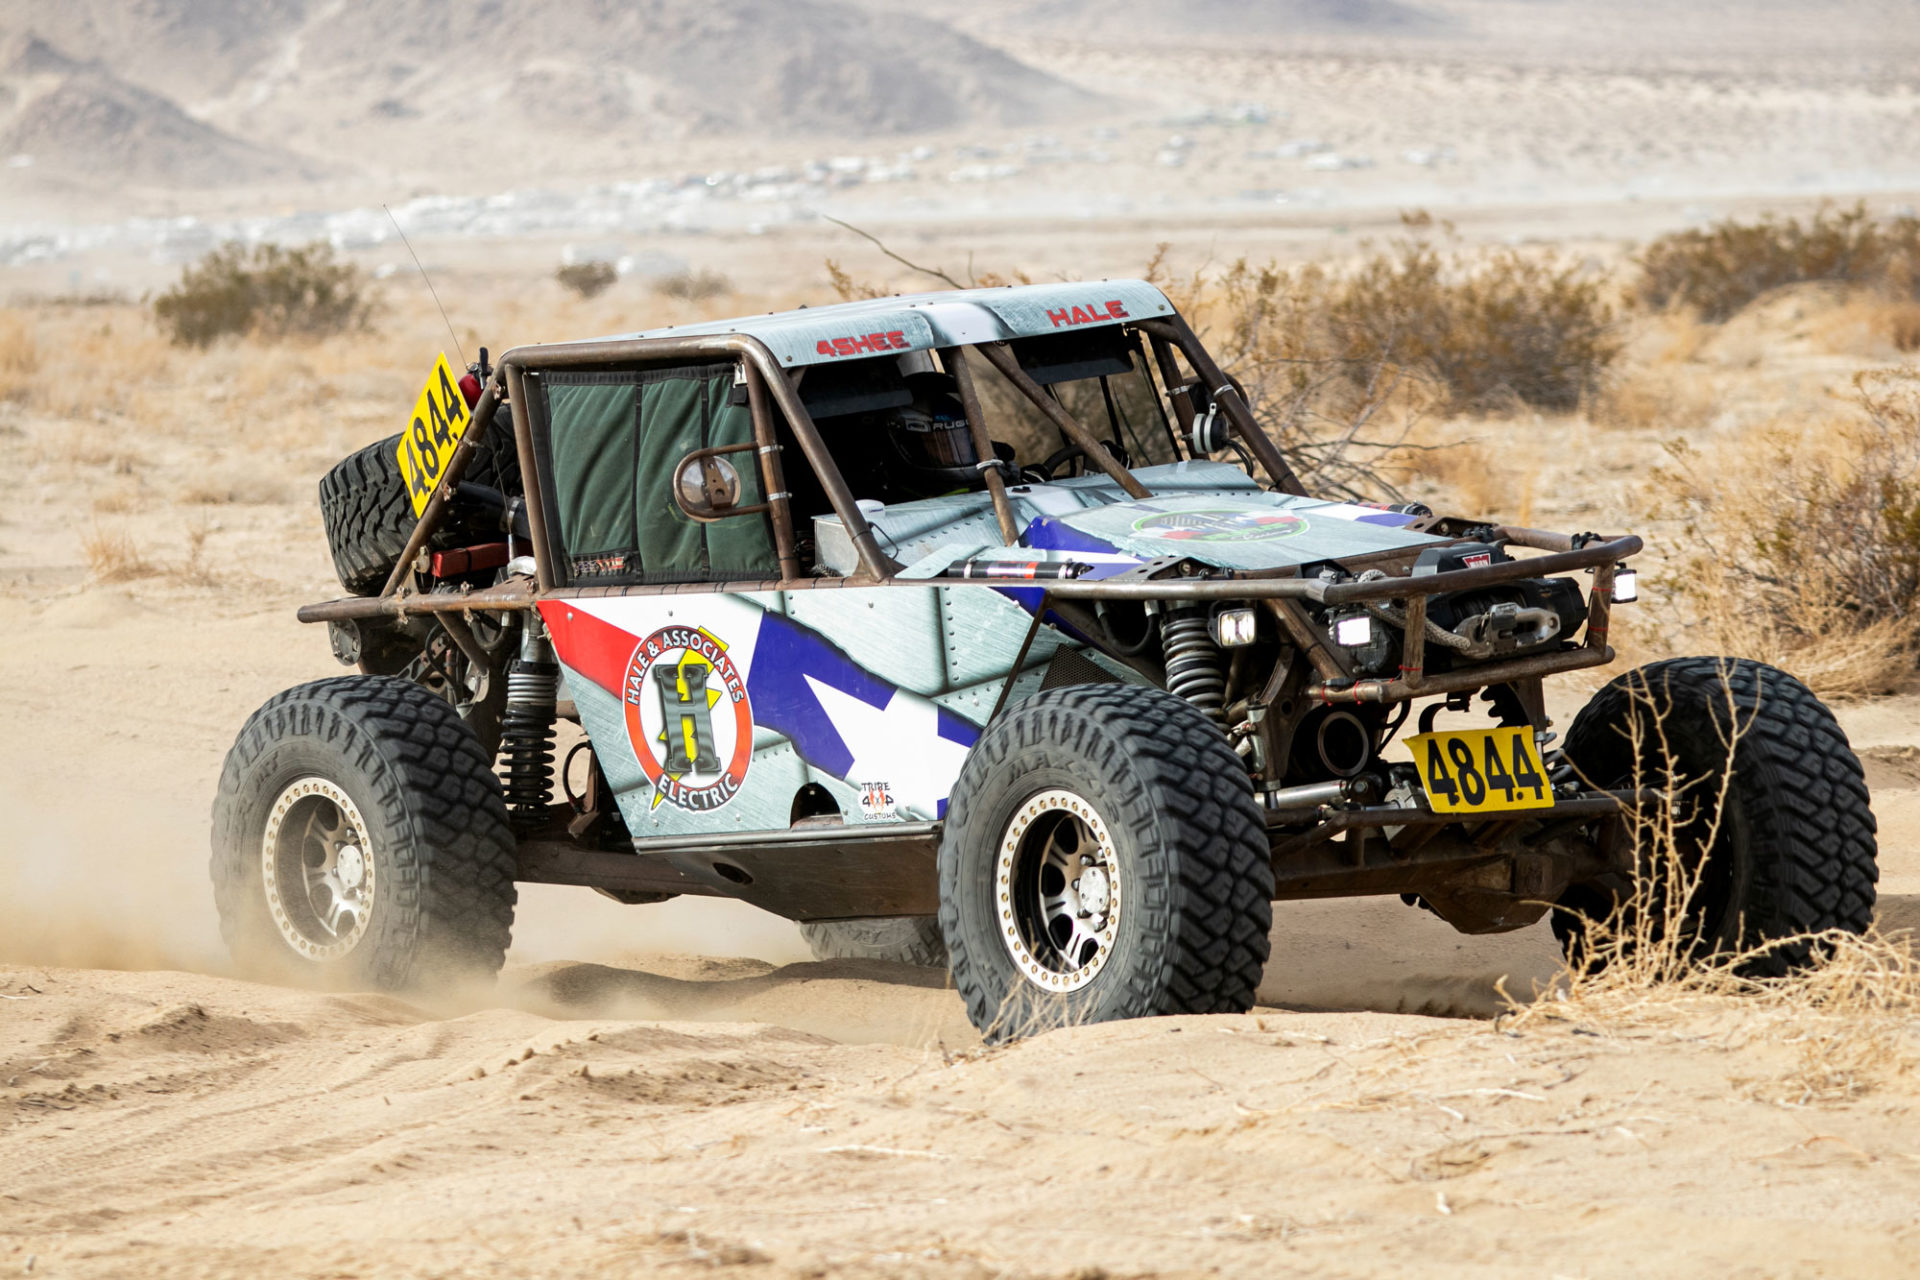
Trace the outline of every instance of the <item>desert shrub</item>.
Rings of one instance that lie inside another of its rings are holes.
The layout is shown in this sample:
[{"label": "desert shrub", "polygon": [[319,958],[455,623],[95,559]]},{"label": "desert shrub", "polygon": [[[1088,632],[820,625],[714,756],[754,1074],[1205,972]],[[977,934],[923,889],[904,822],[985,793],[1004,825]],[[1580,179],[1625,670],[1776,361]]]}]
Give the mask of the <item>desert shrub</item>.
[{"label": "desert shrub", "polygon": [[592,261],[564,264],[555,271],[555,278],[558,283],[582,299],[590,299],[599,295],[616,283],[619,274],[613,265],[603,261]]},{"label": "desert shrub", "polygon": [[1920,302],[1908,301],[1890,307],[1885,318],[1887,335],[1893,346],[1900,352],[1909,353],[1920,351]]},{"label": "desert shrub", "polygon": [[119,582],[152,575],[158,571],[157,567],[143,555],[132,538],[125,530],[96,525],[81,537],[82,551],[93,579],[99,582]]},{"label": "desert shrub", "polygon": [[[1909,1077],[1915,1066],[1915,1018],[1920,1012],[1920,961],[1911,932],[1852,934],[1840,929],[1777,938],[1742,948],[1702,948],[1691,924],[1712,889],[1707,862],[1686,852],[1714,841],[1729,817],[1734,775],[1726,769],[1688,778],[1670,791],[1671,803],[1624,810],[1623,833],[1636,874],[1617,909],[1599,919],[1558,905],[1578,926],[1558,976],[1534,1001],[1514,1000],[1501,1025],[1511,1035],[1559,1022],[1595,1036],[1681,1034],[1697,1038],[1710,1025],[1714,1040],[1739,1057],[1741,1073],[1728,1081],[1743,1096],[1791,1107],[1842,1104]],[[1664,778],[1675,774],[1675,750],[1656,686],[1635,689],[1621,731],[1632,745],[1631,755]],[[1730,700],[1721,733],[1730,757],[1739,740],[1753,729],[1753,717]],[[1764,976],[1783,955],[1794,962],[1786,976]],[[1632,787],[1654,785],[1656,778],[1636,775]]]},{"label": "desert shrub", "polygon": [[1334,281],[1325,302],[1324,322],[1343,357],[1363,365],[1385,364],[1428,369],[1447,389],[1456,408],[1510,396],[1531,407],[1561,411],[1575,409],[1593,391],[1620,348],[1600,281],[1585,277],[1578,268],[1507,251],[1480,260],[1458,252],[1444,254],[1425,239],[1409,239],[1366,260],[1353,275]]},{"label": "desert shrub", "polygon": [[1655,240],[1637,259],[1641,275],[1635,287],[1640,301],[1653,308],[1686,307],[1713,323],[1728,318],[1765,291],[1788,284],[1823,280],[1878,288],[1909,297],[1920,297],[1920,218],[1905,216],[1881,222],[1870,217],[1863,203],[1848,209],[1820,208],[1805,222],[1768,214],[1751,223],[1729,218],[1706,228],[1673,233]]},{"label": "desert shrub", "polygon": [[1182,281],[1161,280],[1229,373],[1246,385],[1258,419],[1295,465],[1310,490],[1363,498],[1399,497],[1392,477],[1421,470],[1426,447],[1416,442],[1416,426],[1435,412],[1514,401],[1544,409],[1571,409],[1593,394],[1620,349],[1601,287],[1573,268],[1504,251],[1486,258],[1457,248],[1443,252],[1429,241],[1425,215],[1407,217],[1413,236],[1370,255],[1349,272],[1314,263],[1294,268],[1241,262]]},{"label": "desert shrub", "polygon": [[292,336],[323,337],[364,327],[372,309],[364,274],[353,264],[336,261],[331,247],[321,241],[292,250],[269,244],[247,247],[236,242],[221,246],[184,271],[179,282],[152,302],[154,316],[161,329],[177,345],[205,347],[221,337],[250,335],[275,340]]},{"label": "desert shrub", "polygon": [[25,399],[41,363],[39,348],[32,329],[24,316],[17,313],[0,313],[0,401]]},{"label": "desert shrub", "polygon": [[1920,370],[1866,372],[1857,377],[1853,416],[1799,431],[1776,429],[1709,457],[1680,440],[1667,445],[1675,463],[1654,474],[1660,495],[1685,518],[1686,548],[1662,586],[1679,628],[1710,640],[1710,649],[1778,664],[1826,693],[1871,693],[1897,687],[1912,671],[1920,633]]},{"label": "desert shrub", "polygon": [[733,284],[724,274],[706,269],[699,269],[670,275],[656,280],[653,285],[654,292],[662,296],[688,301],[704,301],[734,292]]}]

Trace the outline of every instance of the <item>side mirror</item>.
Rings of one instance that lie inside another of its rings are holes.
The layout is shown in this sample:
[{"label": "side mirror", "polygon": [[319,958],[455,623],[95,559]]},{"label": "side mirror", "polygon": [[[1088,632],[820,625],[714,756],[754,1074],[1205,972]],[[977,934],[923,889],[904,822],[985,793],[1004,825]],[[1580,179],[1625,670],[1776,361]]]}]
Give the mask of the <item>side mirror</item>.
[{"label": "side mirror", "polygon": [[741,507],[742,485],[738,470],[723,454],[753,450],[754,444],[748,443],[699,450],[689,454],[677,466],[672,493],[676,504],[684,514],[697,521],[706,522],[731,516],[765,512],[769,506],[764,503]]}]

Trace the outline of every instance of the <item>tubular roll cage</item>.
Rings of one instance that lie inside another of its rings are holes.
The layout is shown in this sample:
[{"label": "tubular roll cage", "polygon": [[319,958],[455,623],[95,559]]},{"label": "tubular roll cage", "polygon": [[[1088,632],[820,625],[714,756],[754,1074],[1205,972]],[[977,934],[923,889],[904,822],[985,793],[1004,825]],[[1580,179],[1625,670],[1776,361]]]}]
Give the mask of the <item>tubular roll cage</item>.
[{"label": "tubular roll cage", "polygon": [[[602,596],[927,585],[895,578],[902,567],[883,552],[788,373],[759,337],[727,333],[524,346],[503,354],[472,409],[471,421],[380,594],[303,606],[297,616],[306,623],[436,614],[456,639],[474,612],[532,611],[539,600]],[[1326,704],[1387,704],[1511,683],[1542,718],[1537,681],[1546,675],[1609,664],[1615,655],[1607,641],[1614,569],[1644,546],[1637,536],[1598,539],[1507,526],[1496,531],[1510,542],[1545,554],[1467,570],[1330,583],[1294,570],[1193,572],[1162,561],[1101,581],[1048,581],[1027,644],[1051,609],[1105,601],[1256,604],[1269,612],[1315,670],[1305,696]],[[564,586],[544,501],[525,384],[528,371],[639,366],[737,360],[747,391],[763,501],[750,509],[769,515],[781,577],[770,581],[583,587]],[[686,844],[676,836],[635,840],[633,853],[595,852],[537,836],[521,841],[521,879],[671,893],[730,894],[770,907],[778,894],[820,897],[826,858],[871,845],[864,857],[895,862],[878,902],[850,908],[851,899],[826,892],[812,918],[929,913],[936,909],[919,878],[930,869],[938,824],[909,824],[896,831],[857,839],[803,830],[698,842],[753,865],[755,888],[739,893],[693,878],[658,855]],[[1463,819],[1418,808],[1375,806],[1334,811],[1302,832],[1296,815],[1268,815],[1280,897],[1413,892],[1447,870],[1495,859],[1494,845],[1527,818],[1556,831],[1645,801],[1643,794],[1588,791],[1545,808],[1483,820],[1471,839],[1481,852],[1467,859],[1426,846],[1426,834]],[[534,575],[478,590],[421,592],[405,585],[459,485],[485,425],[502,402],[510,405],[533,553]],[[1592,572],[1586,636],[1580,645],[1431,676],[1425,670],[1427,604],[1433,595],[1578,570]],[[1185,319],[1177,315],[1126,324],[1152,342],[1152,374],[1190,442],[1198,410],[1192,386],[1182,384],[1173,352],[1183,354],[1237,437],[1282,493],[1311,496],[1253,417],[1242,388],[1213,361]],[[775,422],[778,409],[857,551],[859,570],[839,580],[809,577],[800,565]],[[1404,601],[1406,623],[1402,670],[1395,678],[1361,678],[1304,606]],[[1025,371],[1004,341],[973,348],[1130,496],[1148,496],[1145,487]],[[993,456],[966,347],[940,348],[983,456]],[[1018,536],[1004,479],[989,468],[984,473],[1002,538],[1011,546]],[[1378,839],[1382,827],[1403,829],[1400,838]]]},{"label": "tubular roll cage", "polygon": [[[503,399],[510,405],[533,550],[534,584],[519,581],[457,593],[418,593],[403,586],[460,482],[482,431],[466,431],[379,596],[341,599],[302,607],[297,617],[311,623],[418,614],[531,610],[539,598],[724,589],[798,589],[828,585],[802,572],[772,410],[780,410],[856,550],[861,568],[847,582],[868,586],[891,585],[900,565],[885,554],[788,375],[762,340],[746,334],[724,334],[539,345],[515,348],[503,354],[471,413],[474,424],[486,423]],[[763,494],[782,576],[771,582],[576,588],[561,585],[552,530],[545,513],[524,382],[525,371],[686,362],[692,360],[737,360],[744,373]],[[1326,583],[1288,570],[1166,578],[1125,575],[1099,581],[1058,581],[1048,585],[1048,602],[1155,601],[1175,603],[1260,602],[1307,657],[1318,675],[1307,696],[1325,702],[1392,703],[1604,665],[1615,657],[1607,642],[1612,581],[1616,566],[1644,546],[1637,536],[1592,540],[1508,526],[1499,531],[1514,544],[1548,554],[1479,568],[1366,582]],[[1593,575],[1585,640],[1581,646],[1430,677],[1425,671],[1427,604],[1432,595],[1585,569]],[[1183,317],[1138,321],[1129,326],[1149,336],[1161,383],[1185,434],[1191,434],[1195,408],[1179,382],[1173,352],[1177,348],[1202,380],[1233,431],[1283,493],[1308,496],[1297,476],[1253,418],[1242,392],[1209,355]],[[1402,675],[1389,679],[1359,679],[1300,602],[1334,605],[1403,600],[1408,611]],[[1101,446],[1094,435],[1028,377],[1004,343],[976,348],[1095,465],[1133,496],[1147,496],[1146,489]],[[941,349],[980,444],[988,434],[965,347]],[[1004,479],[990,468],[984,473],[1004,541],[1017,540]]]}]

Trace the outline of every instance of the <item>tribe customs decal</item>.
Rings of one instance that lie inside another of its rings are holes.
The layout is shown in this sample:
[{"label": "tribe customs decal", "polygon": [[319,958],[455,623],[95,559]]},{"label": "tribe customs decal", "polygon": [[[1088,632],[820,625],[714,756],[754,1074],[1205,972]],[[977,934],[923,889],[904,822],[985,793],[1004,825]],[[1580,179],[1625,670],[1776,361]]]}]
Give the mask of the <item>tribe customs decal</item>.
[{"label": "tribe customs decal", "polygon": [[[789,616],[784,593],[687,594],[546,601],[540,607],[601,766],[635,835],[788,828],[796,795],[811,782],[826,787],[849,822],[929,820],[944,816],[946,797],[979,731],[975,724],[921,692],[900,687],[857,663],[825,634]],[[822,607],[869,632],[876,627],[876,606],[904,607],[922,592],[896,590],[807,592],[809,617],[819,622]],[[930,670],[943,673],[937,632],[925,637]]]}]

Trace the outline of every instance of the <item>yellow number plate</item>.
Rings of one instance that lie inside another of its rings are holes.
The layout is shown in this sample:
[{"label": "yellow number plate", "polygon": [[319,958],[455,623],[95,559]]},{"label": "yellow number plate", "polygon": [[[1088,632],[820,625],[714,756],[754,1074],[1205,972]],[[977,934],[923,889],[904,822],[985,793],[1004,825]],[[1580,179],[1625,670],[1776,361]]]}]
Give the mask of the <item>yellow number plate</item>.
[{"label": "yellow number plate", "polygon": [[1421,734],[1406,739],[1420,772],[1434,812],[1471,814],[1550,807],[1553,802],[1552,789],[1539,758],[1533,728],[1524,726]]},{"label": "yellow number plate", "polygon": [[446,474],[454,449],[468,428],[470,417],[466,402],[445,353],[440,354],[415,405],[410,421],[397,446],[397,461],[416,517],[424,512],[432,493]]}]

